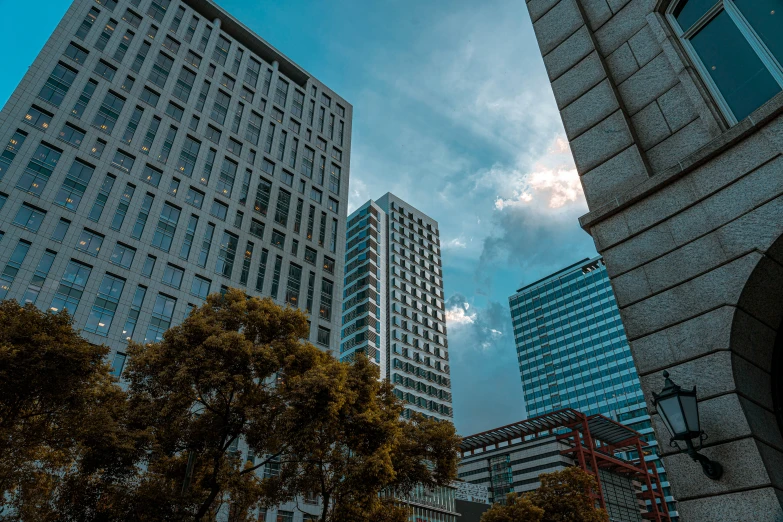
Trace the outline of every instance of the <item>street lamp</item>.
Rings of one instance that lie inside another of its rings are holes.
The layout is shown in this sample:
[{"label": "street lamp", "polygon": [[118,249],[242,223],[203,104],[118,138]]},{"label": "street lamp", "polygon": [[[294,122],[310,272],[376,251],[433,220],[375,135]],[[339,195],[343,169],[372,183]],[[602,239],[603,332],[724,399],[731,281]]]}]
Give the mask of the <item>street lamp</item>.
[{"label": "street lamp", "polygon": [[692,440],[698,438],[700,450],[704,439],[708,438],[700,428],[700,423],[696,387],[691,391],[684,390],[670,379],[668,371],[664,371],[665,385],[664,389],[658,394],[653,393],[655,405],[664,423],[672,436],[670,445],[682,450],[676,442],[683,441],[686,445],[685,452],[695,461],[701,464],[704,474],[712,480],[719,480],[724,472],[720,464],[699,453]]}]

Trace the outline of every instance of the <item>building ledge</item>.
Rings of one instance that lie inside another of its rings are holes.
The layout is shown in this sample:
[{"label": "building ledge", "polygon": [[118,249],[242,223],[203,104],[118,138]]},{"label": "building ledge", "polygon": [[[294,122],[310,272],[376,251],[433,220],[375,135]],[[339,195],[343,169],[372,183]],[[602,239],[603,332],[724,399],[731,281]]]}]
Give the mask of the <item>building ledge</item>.
[{"label": "building ledge", "polygon": [[624,193],[605,203],[601,206],[579,218],[580,226],[589,233],[592,227],[680,179],[701,166],[717,157],[727,150],[760,130],[777,117],[783,114],[783,91],[755,111],[747,118],[715,138],[696,151],[687,156],[675,165],[654,175],[631,190]]}]

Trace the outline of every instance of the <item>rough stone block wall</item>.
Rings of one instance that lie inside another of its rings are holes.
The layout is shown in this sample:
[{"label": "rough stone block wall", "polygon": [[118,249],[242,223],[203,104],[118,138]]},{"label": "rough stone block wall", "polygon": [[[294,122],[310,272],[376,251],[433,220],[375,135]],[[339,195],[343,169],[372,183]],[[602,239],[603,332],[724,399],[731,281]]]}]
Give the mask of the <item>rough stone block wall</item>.
[{"label": "rough stone block wall", "polygon": [[[667,368],[678,385],[698,388],[703,429],[709,434],[703,453],[723,464],[725,473],[720,481],[707,480],[698,464],[664,443],[661,450],[683,522],[770,522],[783,520],[783,436],[775,416],[772,395],[772,356],[783,314],[783,138],[783,93],[732,127],[725,121],[664,15],[666,0],[530,0],[527,4],[590,209],[581,221],[605,259],[651,412],[651,393],[663,387],[662,371]],[[657,439],[667,441],[670,435],[654,413]]]}]

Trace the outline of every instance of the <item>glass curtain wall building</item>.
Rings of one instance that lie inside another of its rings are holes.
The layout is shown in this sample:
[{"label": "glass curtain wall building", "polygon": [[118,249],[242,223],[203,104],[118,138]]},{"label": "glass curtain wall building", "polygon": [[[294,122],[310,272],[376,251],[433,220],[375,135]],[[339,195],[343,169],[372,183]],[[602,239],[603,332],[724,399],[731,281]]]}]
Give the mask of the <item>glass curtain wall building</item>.
[{"label": "glass curtain wall building", "polygon": [[380,367],[382,375],[395,385],[395,392],[406,404],[405,416],[415,411],[430,417],[445,420],[452,420],[450,372],[444,302],[441,254],[438,225],[436,221],[392,194],[388,193],[376,201],[370,200],[349,216],[346,245],[341,358],[350,361],[358,351],[364,353]]},{"label": "glass curtain wall building", "polygon": [[[588,415],[603,414],[641,433],[644,441],[651,445],[645,459],[656,462],[666,497],[670,516],[677,517],[676,504],[670,493],[666,475],[658,456],[658,447],[617,305],[602,258],[583,260],[522,288],[509,298],[525,402],[529,418],[572,407]],[[637,455],[632,451],[626,456],[633,460]]]},{"label": "glass curtain wall building", "polygon": [[229,287],[305,310],[311,318],[310,340],[325,350],[338,351],[350,153],[352,106],[210,0],[78,0],[71,5],[0,114],[0,295],[49,310],[68,309],[87,341],[110,346],[116,375],[122,372],[128,338],[142,343],[158,340],[166,329],[179,322],[210,293]]}]

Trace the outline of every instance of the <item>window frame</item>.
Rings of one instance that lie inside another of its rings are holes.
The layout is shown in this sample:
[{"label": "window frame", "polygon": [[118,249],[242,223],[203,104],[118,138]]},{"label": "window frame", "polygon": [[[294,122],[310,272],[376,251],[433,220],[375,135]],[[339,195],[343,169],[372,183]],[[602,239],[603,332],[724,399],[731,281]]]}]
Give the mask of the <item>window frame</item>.
[{"label": "window frame", "polygon": [[776,81],[783,92],[783,64],[778,62],[737,6],[734,4],[734,0],[715,0],[714,5],[705,12],[691,27],[683,29],[675,17],[674,12],[677,7],[689,0],[671,0],[664,10],[664,15],[686,53],[716,105],[730,127],[740,123],[737,119],[717,85],[712,78],[690,40],[712,21],[721,13],[725,11],[772,77]]}]

